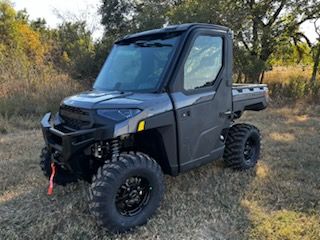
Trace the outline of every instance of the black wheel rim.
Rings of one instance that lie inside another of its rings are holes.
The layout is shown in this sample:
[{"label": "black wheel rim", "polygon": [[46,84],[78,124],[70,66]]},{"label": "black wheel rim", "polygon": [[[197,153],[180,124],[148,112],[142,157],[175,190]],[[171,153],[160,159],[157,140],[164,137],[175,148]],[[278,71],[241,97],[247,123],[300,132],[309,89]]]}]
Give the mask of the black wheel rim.
[{"label": "black wheel rim", "polygon": [[249,164],[254,160],[256,153],[256,143],[252,137],[249,137],[246,142],[245,144],[244,151],[244,155],[245,161],[248,165]]},{"label": "black wheel rim", "polygon": [[127,179],[124,182],[120,187],[117,193],[116,198],[116,205],[117,209],[121,215],[126,216],[132,216],[136,215],[141,212],[144,207],[148,204],[150,198],[150,194],[152,189],[148,180],[142,177],[135,176]]}]

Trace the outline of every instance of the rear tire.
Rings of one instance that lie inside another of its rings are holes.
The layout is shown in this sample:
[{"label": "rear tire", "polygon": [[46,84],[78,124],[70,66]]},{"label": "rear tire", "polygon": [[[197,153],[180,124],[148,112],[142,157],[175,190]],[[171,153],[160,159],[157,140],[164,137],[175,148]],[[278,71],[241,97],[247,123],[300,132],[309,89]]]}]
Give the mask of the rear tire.
[{"label": "rear tire", "polygon": [[227,167],[231,167],[231,168],[239,170],[243,170],[251,168],[255,166],[260,156],[261,138],[260,132],[255,126],[247,124],[234,124],[230,129],[226,141],[224,155],[223,157]]},{"label": "rear tire", "polygon": [[96,218],[98,223],[112,232],[117,233],[128,231],[137,226],[145,224],[154,213],[159,206],[163,196],[164,190],[164,182],[162,170],[156,161],[145,154],[137,152],[137,153],[129,152],[131,153],[121,153],[118,160],[114,162],[107,163],[98,169],[96,176],[93,177],[92,184],[89,190],[89,208],[91,212]]}]

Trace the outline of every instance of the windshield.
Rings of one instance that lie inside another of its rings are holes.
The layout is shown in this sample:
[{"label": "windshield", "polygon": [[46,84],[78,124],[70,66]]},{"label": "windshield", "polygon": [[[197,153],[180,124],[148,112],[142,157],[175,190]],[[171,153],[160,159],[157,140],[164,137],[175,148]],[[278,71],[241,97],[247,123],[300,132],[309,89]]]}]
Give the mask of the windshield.
[{"label": "windshield", "polygon": [[93,89],[111,91],[130,91],[153,92],[158,88],[166,68],[170,61],[180,35],[177,33],[164,34],[151,37],[140,38],[135,40],[123,40],[115,44],[96,80]]}]

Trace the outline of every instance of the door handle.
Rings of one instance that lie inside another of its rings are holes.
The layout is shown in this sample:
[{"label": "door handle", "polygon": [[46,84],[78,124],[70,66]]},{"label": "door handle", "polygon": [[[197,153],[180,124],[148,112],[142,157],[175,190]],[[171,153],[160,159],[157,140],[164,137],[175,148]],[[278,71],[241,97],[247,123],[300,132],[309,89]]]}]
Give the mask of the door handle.
[{"label": "door handle", "polygon": [[231,116],[232,112],[233,111],[229,110],[223,113],[225,114],[223,115],[227,116]]},{"label": "door handle", "polygon": [[225,111],[227,112],[222,112],[220,113],[220,117],[225,117],[230,118],[232,114],[232,111],[230,110]]}]

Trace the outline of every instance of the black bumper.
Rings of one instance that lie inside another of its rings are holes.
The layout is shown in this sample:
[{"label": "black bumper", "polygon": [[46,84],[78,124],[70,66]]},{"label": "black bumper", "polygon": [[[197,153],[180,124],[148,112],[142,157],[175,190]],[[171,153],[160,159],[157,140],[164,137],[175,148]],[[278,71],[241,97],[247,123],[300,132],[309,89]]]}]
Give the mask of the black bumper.
[{"label": "black bumper", "polygon": [[55,123],[51,124],[51,113],[47,113],[41,121],[41,126],[44,138],[47,146],[50,152],[58,152],[60,156],[60,160],[66,163],[68,162],[70,158],[95,142],[110,139],[113,137],[113,128],[103,127],[94,128],[74,131],[70,131],[64,132],[55,127]]}]

